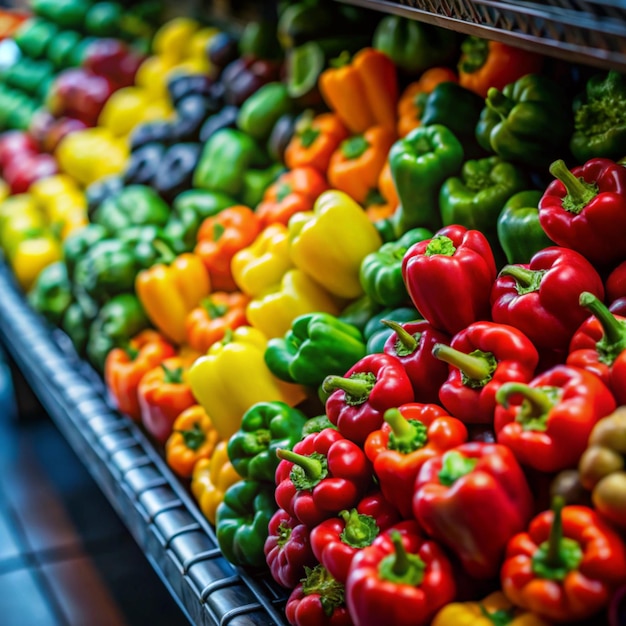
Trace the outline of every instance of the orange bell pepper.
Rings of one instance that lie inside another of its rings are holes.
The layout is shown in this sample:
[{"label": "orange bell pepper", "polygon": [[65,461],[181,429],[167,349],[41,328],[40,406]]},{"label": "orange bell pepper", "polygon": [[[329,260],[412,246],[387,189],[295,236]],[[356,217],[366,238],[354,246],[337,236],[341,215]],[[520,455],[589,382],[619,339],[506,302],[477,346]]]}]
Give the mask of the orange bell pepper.
[{"label": "orange bell pepper", "polygon": [[309,166],[314,168],[325,176],[332,154],[343,140],[347,138],[349,133],[337,115],[333,113],[323,113],[315,117],[303,115],[296,125],[295,133],[287,146],[284,157],[287,167],[291,170],[301,167]]},{"label": "orange bell pepper", "polygon": [[223,210],[215,216],[207,217],[202,223],[198,232],[195,253],[201,258],[209,272],[212,286],[215,290],[232,292],[237,290],[231,271],[231,261],[235,253],[252,243],[261,230],[261,222],[254,212],[248,207],[241,205],[236,205]]},{"label": "orange bell pepper", "polygon": [[389,160],[387,159],[378,179],[378,189],[380,194],[386,203],[394,208],[397,207],[400,202],[391,171]]},{"label": "orange bell pepper", "polygon": [[398,115],[397,132],[399,137],[404,137],[412,130],[420,125],[421,116],[427,96],[434,90],[437,85],[443,82],[458,82],[457,76],[453,70],[445,67],[434,67],[425,71],[420,77],[420,79],[408,85],[403,92],[398,103]]},{"label": "orange bell pepper", "polygon": [[325,177],[317,170],[310,166],[301,166],[284,173],[265,191],[263,200],[256,208],[255,213],[260,220],[263,228],[270,224],[278,222],[287,225],[290,217],[298,212],[311,210],[315,201],[319,195],[328,189]]},{"label": "orange bell pepper", "polygon": [[185,253],[174,258],[170,265],[159,263],[139,272],[135,280],[135,291],[150,321],[168,338],[179,344],[185,340],[185,320],[187,315],[204,298],[210,293],[211,285],[209,274],[201,258],[195,254]]},{"label": "orange bell pepper", "polygon": [[368,129],[362,134],[353,136],[343,141],[337,150],[332,155],[328,171],[328,179],[332,187],[346,193],[360,204],[367,204],[373,194],[378,191],[379,177],[385,165],[389,151],[395,140],[395,132],[383,126],[375,126]]},{"label": "orange bell pepper", "polygon": [[176,419],[173,425],[173,431],[165,445],[165,455],[167,464],[176,474],[184,478],[190,478],[197,460],[210,458],[219,439],[219,435],[214,428],[211,420],[202,406],[196,404],[183,411]]},{"label": "orange bell pepper", "polygon": [[159,366],[164,359],[175,356],[174,347],[166,341],[164,337],[154,330],[144,330],[130,340],[126,348],[116,347],[108,353],[105,361],[104,376],[109,395],[116,407],[121,411],[136,421],[140,421],[141,415],[138,398],[138,387],[141,380],[147,372]]},{"label": "orange bell pepper", "polygon": [[187,381],[187,372],[189,368],[189,362],[179,357],[171,357],[163,361],[160,366],[151,370],[144,375],[138,387],[138,397],[142,422],[147,431],[160,443],[165,443],[172,432],[173,424],[176,419],[184,410],[196,404],[196,400]]},{"label": "orange bell pepper", "polygon": [[241,292],[215,292],[202,301],[200,306],[189,313],[186,320],[186,333],[189,346],[201,353],[205,353],[215,343],[223,339],[227,329],[233,330],[248,323],[246,316],[246,308],[249,302],[249,298]]}]

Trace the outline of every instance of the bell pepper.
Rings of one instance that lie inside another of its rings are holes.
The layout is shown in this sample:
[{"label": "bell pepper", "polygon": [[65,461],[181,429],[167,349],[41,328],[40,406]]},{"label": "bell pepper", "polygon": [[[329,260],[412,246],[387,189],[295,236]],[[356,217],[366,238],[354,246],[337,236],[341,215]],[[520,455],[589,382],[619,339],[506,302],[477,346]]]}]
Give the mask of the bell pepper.
[{"label": "bell pepper", "polygon": [[386,501],[380,492],[374,492],[362,498],[354,508],[340,511],[338,516],[326,519],[310,531],[311,548],[316,558],[336,580],[343,584],[346,582],[350,565],[355,555],[362,549],[370,545],[380,533],[399,521],[399,514],[392,505]]},{"label": "bell pepper", "polygon": [[613,315],[596,296],[588,292],[583,292],[580,297],[580,304],[591,312],[592,316],[583,322],[572,338],[569,348],[569,353],[566,361],[568,365],[580,367],[590,371],[600,377],[605,384],[610,388],[619,404],[626,404],[626,317]]},{"label": "bell pepper", "polygon": [[60,261],[62,257],[61,247],[57,239],[49,232],[37,231],[36,229],[31,231],[26,230],[21,233],[19,241],[15,245],[9,256],[9,262],[18,283],[23,290],[27,292],[31,289],[40,273],[49,265]]},{"label": "bell pepper", "polygon": [[126,346],[118,347],[110,351],[106,357],[104,369],[104,377],[108,393],[114,404],[118,409],[136,421],[140,421],[141,415],[137,392],[140,381],[147,372],[159,366],[164,360],[175,356],[174,347],[160,334],[152,330],[145,330],[130,339]]},{"label": "bell pepper", "polygon": [[578,466],[580,481],[583,487],[591,491],[593,505],[600,515],[622,529],[626,529],[626,473],[624,469],[626,465],[626,447],[623,442],[626,431],[626,410],[623,406],[618,408],[612,413],[601,419],[595,424],[590,434],[587,447],[580,458]]},{"label": "bell pepper", "polygon": [[323,113],[314,117],[306,114],[302,115],[296,124],[295,133],[285,151],[285,164],[291,170],[301,167],[312,167],[325,176],[332,155],[342,141],[347,138],[349,133],[337,115],[333,113]]},{"label": "bell pepper", "polygon": [[535,614],[516,607],[501,591],[494,591],[482,600],[469,602],[452,602],[439,610],[432,621],[430,626],[492,626],[496,625],[509,626],[551,626],[544,620]]},{"label": "bell pepper", "polygon": [[390,219],[395,233],[399,237],[408,230],[417,227],[436,228],[441,222],[438,207],[438,199],[440,187],[448,177],[455,175],[460,170],[463,160],[463,149],[461,143],[449,129],[441,125],[433,125],[426,127],[420,126],[398,141],[390,148],[389,157],[392,175],[401,205]]},{"label": "bell pepper", "polygon": [[280,82],[271,82],[262,86],[243,103],[239,111],[237,119],[237,125],[239,129],[254,139],[260,141],[264,141],[268,139],[275,124],[283,114],[290,112],[292,105],[287,86]]},{"label": "bell pepper", "polygon": [[276,510],[272,486],[266,483],[252,480],[242,480],[231,485],[224,494],[223,500],[218,507],[216,517],[216,534],[218,545],[224,557],[231,563],[236,565],[260,568],[266,565],[263,548],[268,535],[268,525]]},{"label": "bell pepper", "polygon": [[271,519],[268,526],[268,536],[264,545],[265,558],[272,577],[277,583],[289,589],[294,589],[305,575],[305,568],[315,567],[316,561],[311,548],[310,530],[303,524],[283,510],[279,508]]},{"label": "bell pepper", "polygon": [[231,261],[231,270],[235,283],[242,292],[251,297],[256,297],[279,284],[286,272],[293,267],[289,255],[289,244],[287,227],[280,223],[273,223],[263,229],[251,244],[235,253]]},{"label": "bell pepper", "polygon": [[227,448],[227,442],[222,440],[217,443],[210,458],[200,459],[195,464],[192,475],[190,487],[201,511],[211,524],[215,525],[217,508],[222,501],[225,492],[233,484],[241,480],[241,478],[228,459]]},{"label": "bell pepper", "polygon": [[527,337],[515,327],[486,321],[473,323],[453,337],[450,345],[436,343],[432,352],[435,357],[449,364],[449,374],[439,391],[439,398],[444,407],[454,416],[469,424],[489,424],[493,423],[497,392],[504,383],[511,382],[527,383],[531,380],[539,361],[538,351]]},{"label": "bell pepper", "polygon": [[342,376],[331,375],[326,377],[322,385],[323,391],[330,394],[326,402],[326,412],[329,419],[339,430],[344,437],[359,444],[363,443],[371,432],[380,428],[383,422],[383,417],[386,410],[414,400],[411,383],[400,361],[395,357],[385,354],[372,354],[361,359]]},{"label": "bell pepper", "polygon": [[329,188],[322,173],[310,166],[301,166],[283,174],[265,191],[262,202],[256,207],[255,212],[264,227],[277,222],[286,225],[293,214],[306,211],[311,211],[318,196]]},{"label": "bell pepper", "polygon": [[243,478],[261,481],[274,482],[276,469],[279,462],[275,452],[279,448],[291,449],[301,438],[301,434],[306,418],[300,411],[280,401],[255,403],[243,415],[239,429],[228,439],[228,450],[229,458],[236,470]]},{"label": "bell pepper", "polygon": [[371,485],[371,468],[362,450],[354,443],[344,438],[338,431],[328,428],[318,433],[310,434],[294,446],[293,450],[277,449],[277,456],[281,460],[275,474],[276,483],[275,496],[278,506],[310,528],[337,514],[342,510],[353,508]]},{"label": "bell pepper", "polygon": [[[313,211],[295,214],[289,221],[290,254],[294,265],[315,280],[332,294],[342,298],[355,298],[362,294],[362,290],[359,279],[359,270],[361,262],[366,255],[380,248],[382,241],[378,232],[368,219],[360,206],[345,193],[333,190],[325,192],[317,199]],[[328,246],[329,241],[333,242],[332,251]]]},{"label": "bell pepper", "polygon": [[612,303],[621,298],[626,297],[626,261],[624,261],[614,268],[607,277],[605,283],[607,302]]},{"label": "bell pepper", "polygon": [[177,356],[163,360],[160,365],[149,371],[143,376],[138,386],[138,398],[141,414],[141,421],[147,431],[157,442],[164,444],[173,432],[173,425],[177,417],[184,411],[197,403],[191,388],[188,377],[189,367],[187,361]]},{"label": "bell pepper", "polygon": [[500,406],[496,407],[494,425],[498,442],[509,447],[520,463],[544,472],[555,472],[575,466],[585,448],[592,429],[597,421],[615,409],[615,400],[607,387],[595,375],[576,367],[558,365],[533,379],[528,385],[514,382],[506,383],[496,392],[496,400]]},{"label": "bell pepper", "polygon": [[538,72],[543,64],[543,57],[539,54],[511,46],[501,42],[488,40],[470,36],[461,43],[461,56],[458,63],[459,81],[460,85],[475,92],[482,97],[486,99],[489,88],[503,89],[506,85],[528,74]]},{"label": "bell pepper", "polygon": [[200,405],[193,405],[182,412],[174,421],[172,431],[165,444],[165,457],[168,465],[179,477],[191,478],[195,464],[201,459],[208,459],[212,454],[219,437],[213,426],[210,418]]},{"label": "bell pepper", "polygon": [[412,515],[412,505],[413,489],[417,475],[423,464],[429,459],[442,454],[446,451],[467,441],[468,434],[465,425],[459,420],[448,415],[445,410],[434,404],[410,403],[386,410],[381,428],[369,434],[364,445],[365,454],[372,463],[381,490],[386,499],[397,508],[404,519],[410,519]]},{"label": "bell pepper", "polygon": [[539,514],[529,523],[528,530],[512,537],[507,546],[506,555],[500,575],[503,591],[514,604],[551,621],[566,623],[575,622],[594,615],[607,605],[612,593],[626,578],[626,549],[620,536],[600,519],[592,509],[582,506],[565,506],[562,498],[556,497],[553,501],[552,509]]},{"label": "bell pepper", "polygon": [[78,300],[72,302],[63,316],[60,326],[70,339],[77,354],[82,357],[86,357],[86,349],[90,331],[90,327],[96,316],[98,311],[97,305],[87,297],[83,296]]},{"label": "bell pepper", "polygon": [[39,313],[52,324],[58,326],[61,322],[62,318],[73,299],[71,288],[71,283],[68,277],[65,264],[61,261],[49,264],[39,273],[33,286],[28,295],[28,301],[31,307]]},{"label": "bell pepper", "polygon": [[386,308],[382,310],[377,310],[372,313],[363,328],[363,333],[366,343],[367,354],[380,353],[384,352],[384,345],[389,336],[395,332],[392,328],[382,322],[383,319],[392,320],[401,323],[423,319],[417,310],[412,307]]},{"label": "bell pepper", "polygon": [[151,322],[167,337],[179,345],[186,340],[186,317],[210,292],[211,284],[208,272],[201,258],[189,252],[176,257],[171,253],[169,265],[159,263],[138,273],[135,282],[136,292]]},{"label": "bell pepper", "polygon": [[342,374],[351,367],[360,359],[365,356],[365,345],[361,332],[355,327],[329,314],[320,312],[302,315],[294,319],[290,329],[283,338],[273,338],[269,340],[265,355],[265,362],[272,373],[282,380],[310,386],[319,386],[327,375]]},{"label": "bell pepper", "polygon": [[[395,112],[398,95],[396,69],[392,61],[387,55],[372,48],[363,48],[351,59],[344,57],[340,60],[345,64],[329,68],[323,71],[319,78],[319,89],[329,108],[335,112],[347,128],[354,134],[362,133],[372,126],[383,126],[395,132],[396,118]],[[358,107],[353,106],[355,102],[359,103]]]},{"label": "bell pepper", "polygon": [[614,69],[605,74],[599,74],[590,78],[586,84],[584,93],[575,99],[573,104],[574,116],[574,130],[569,143],[570,150],[578,163],[583,163],[593,158],[602,157],[616,160],[624,156],[624,142],[626,138],[626,119],[623,114],[624,110],[620,103],[626,99],[626,82],[623,75]]},{"label": "bell pepper", "polygon": [[353,622],[344,601],[345,590],[343,585],[334,579],[322,565],[318,564],[313,568],[305,567],[305,576],[293,590],[288,599],[285,608],[285,614],[288,621],[292,626],[305,626],[314,624],[318,626],[352,626]]},{"label": "bell pepper", "polygon": [[280,164],[274,163],[263,169],[255,169],[251,168],[243,172],[243,190],[240,196],[242,204],[249,207],[255,207],[262,202],[264,194],[267,190],[285,171],[284,167]]},{"label": "bell pepper", "polygon": [[233,330],[248,323],[245,312],[249,299],[243,294],[239,292],[228,293],[217,291],[200,301],[199,306],[188,313],[185,319],[185,334],[188,345],[199,352],[205,354],[214,343],[222,340],[228,329]]},{"label": "bell pepper", "polygon": [[434,541],[424,536],[416,523],[411,520],[394,525],[378,536],[371,545],[357,554],[352,563],[346,585],[346,603],[358,626],[374,626],[385,622],[399,626],[426,626],[437,611],[455,598],[456,588],[451,564],[441,547]]},{"label": "bell pepper", "polygon": [[[532,513],[533,498],[524,474],[511,451],[503,445],[477,442],[463,444],[425,462],[420,470],[414,487],[413,512],[421,527],[434,539],[440,541],[458,556],[465,570],[473,577],[479,579],[488,579],[497,576],[509,539],[524,529]],[[490,519],[498,519],[497,525],[484,523]]]},{"label": "bell pepper", "polygon": [[489,296],[496,274],[495,260],[487,239],[480,231],[468,229],[460,225],[446,226],[435,233],[433,238],[416,243],[405,254],[402,265],[402,274],[410,297],[416,308],[433,327],[452,335],[479,319],[490,319]]},{"label": "bell pepper", "polygon": [[294,319],[300,316],[314,312],[323,312],[335,315],[339,313],[339,308],[334,298],[312,278],[302,271],[297,269],[292,269],[285,273],[279,285],[266,291],[249,303],[245,313],[251,325],[260,330],[267,338],[275,338],[284,336],[290,329]]},{"label": "bell pepper", "polygon": [[354,135],[344,140],[333,154],[328,167],[327,175],[330,186],[346,193],[359,204],[370,204],[377,191],[379,177],[384,166],[390,149],[395,140],[395,130],[381,126],[372,126],[360,134]]},{"label": "bell pepper", "polygon": [[380,305],[372,300],[369,296],[365,295],[349,303],[346,307],[342,309],[337,319],[352,325],[359,329],[365,338],[365,327],[374,315],[378,314],[382,309]]},{"label": "bell pepper", "polygon": [[212,217],[206,218],[201,224],[197,237],[197,244],[194,251],[203,261],[209,273],[210,283],[214,290],[225,291],[235,291],[236,287],[231,270],[231,261],[236,252],[250,245],[255,240],[261,229],[260,222],[251,209],[242,205],[236,205],[223,210]]},{"label": "bell pepper", "polygon": [[575,332],[587,317],[587,311],[578,305],[581,291],[589,291],[600,299],[604,298],[604,287],[601,278],[589,261],[575,251],[555,246],[550,246],[534,254],[528,264],[506,265],[500,272],[493,286],[491,294],[491,314],[495,322],[516,327],[526,335],[539,350],[566,350]]},{"label": "bell pepper", "polygon": [[557,244],[578,251],[595,265],[603,267],[614,265],[624,260],[623,239],[620,235],[626,228],[626,213],[624,209],[626,193],[626,168],[608,159],[597,158],[587,161],[584,165],[568,170],[563,161],[559,160],[551,165],[550,172],[556,179],[549,184],[539,203],[539,217],[541,225],[549,238]]},{"label": "bell pepper", "polygon": [[195,361],[188,373],[188,379],[195,397],[211,417],[214,425],[222,439],[227,439],[239,429],[243,415],[253,405],[259,402],[283,401],[292,407],[305,398],[305,393],[301,387],[284,383],[273,377],[265,365],[263,357],[268,339],[258,330],[245,325],[226,333],[222,341],[212,345],[207,354]]}]

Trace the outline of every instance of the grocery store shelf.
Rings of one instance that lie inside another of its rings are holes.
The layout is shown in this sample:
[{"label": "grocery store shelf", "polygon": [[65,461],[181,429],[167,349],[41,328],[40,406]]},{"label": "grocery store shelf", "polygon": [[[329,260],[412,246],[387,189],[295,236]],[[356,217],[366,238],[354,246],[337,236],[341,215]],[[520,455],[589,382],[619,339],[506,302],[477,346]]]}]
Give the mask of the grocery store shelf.
[{"label": "grocery store shelf", "polygon": [[622,0],[384,0],[338,0],[346,3],[404,16],[468,34],[499,41],[573,62],[626,71],[626,2]]},{"label": "grocery store shelf", "polygon": [[190,621],[200,626],[282,625],[285,592],[263,573],[253,575],[233,566],[224,559],[218,548],[213,529],[200,512],[185,488],[172,473],[139,427],[108,405],[103,383],[91,368],[77,357],[67,337],[59,331],[53,330],[29,307],[18,288],[8,267],[0,261],[0,338],[40,401],[90,472]]}]

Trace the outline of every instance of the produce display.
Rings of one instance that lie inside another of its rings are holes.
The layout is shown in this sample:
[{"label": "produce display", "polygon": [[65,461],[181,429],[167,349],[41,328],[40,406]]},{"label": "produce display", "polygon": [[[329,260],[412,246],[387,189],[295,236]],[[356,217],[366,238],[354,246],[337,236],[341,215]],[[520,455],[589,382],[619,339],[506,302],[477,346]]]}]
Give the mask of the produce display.
[{"label": "produce display", "polygon": [[[189,18],[176,18],[157,29],[144,58],[119,39],[112,24],[136,23],[110,3],[42,2],[28,28],[49,28],[81,6],[85,33],[103,38],[88,47],[82,65],[58,76],[47,97],[48,114],[66,122],[54,141],[41,122],[0,134],[0,167],[5,181],[0,206],[0,246],[33,307],[69,336],[77,352],[103,376],[111,404],[143,428],[215,529],[219,548],[231,563],[271,577],[286,593],[285,618],[291,625],[568,624],[617,623],[615,602],[626,586],[626,141],[626,77],[618,72],[577,67],[499,43],[321,0],[281,4],[277,22],[249,22],[241,32],[228,32]],[[117,84],[84,116],[61,93],[85,70]]]}]

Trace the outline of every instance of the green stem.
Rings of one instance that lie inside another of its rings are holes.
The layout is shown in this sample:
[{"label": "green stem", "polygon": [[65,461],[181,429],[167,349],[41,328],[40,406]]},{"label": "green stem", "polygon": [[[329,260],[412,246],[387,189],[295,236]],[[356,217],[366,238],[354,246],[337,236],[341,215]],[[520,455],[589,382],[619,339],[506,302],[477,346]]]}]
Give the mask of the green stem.
[{"label": "green stem", "polygon": [[515,100],[507,96],[495,87],[491,87],[488,91],[486,101],[488,107],[499,115],[502,119],[506,119],[516,104]]},{"label": "green stem", "polygon": [[228,310],[227,306],[223,304],[217,304],[210,298],[205,298],[201,303],[202,308],[204,308],[208,315],[211,320],[223,317]]},{"label": "green stem", "polygon": [[436,358],[449,364],[457,368],[463,372],[468,379],[478,381],[482,381],[490,378],[493,372],[487,358],[464,353],[445,344],[438,343],[433,346],[432,353]]},{"label": "green stem", "polygon": [[561,564],[560,551],[561,542],[563,538],[562,515],[562,510],[565,505],[565,499],[561,496],[554,496],[551,508],[554,516],[550,531],[548,542],[547,559],[547,564],[552,567],[557,567]]},{"label": "green stem", "polygon": [[225,226],[217,222],[213,224],[212,239],[215,242],[219,240],[225,231],[226,230]]},{"label": "green stem", "polygon": [[622,350],[626,348],[626,328],[598,298],[589,292],[582,292],[579,299],[580,305],[588,309],[600,323],[603,329],[605,338],[609,344],[621,344]]},{"label": "green stem", "polygon": [[370,145],[363,135],[358,135],[349,138],[343,141],[340,148],[345,159],[350,160],[355,160],[361,157],[366,151]]},{"label": "green stem", "polygon": [[419,339],[421,333],[416,336],[411,335],[402,325],[394,321],[384,319],[380,321],[396,333],[398,340],[396,344],[396,352],[398,356],[407,356],[414,353],[417,349],[419,344]]},{"label": "green stem", "polygon": [[516,282],[516,289],[519,295],[523,295],[529,293],[539,291],[541,283],[546,270],[531,270],[518,265],[506,265],[500,272],[500,276],[510,276],[514,278]]},{"label": "green stem", "polygon": [[379,575],[381,579],[400,584],[406,584],[412,586],[418,586],[422,583],[426,566],[420,557],[416,555],[407,553],[406,549],[402,540],[402,535],[395,530],[390,532],[389,536],[394,546],[394,552],[381,560],[379,564]]},{"label": "green stem", "polygon": [[506,382],[498,390],[495,396],[496,402],[507,408],[509,407],[509,399],[511,395],[518,394],[523,397],[523,401],[515,420],[522,424],[523,430],[534,431],[546,431],[548,422],[549,414],[562,397],[562,389],[558,387],[533,387],[517,382]]},{"label": "green stem", "polygon": [[302,147],[306,149],[312,146],[322,131],[309,127],[303,130],[299,135],[300,142]]},{"label": "green stem", "polygon": [[176,258],[176,254],[172,250],[166,243],[159,239],[155,239],[152,243],[153,246],[159,255],[160,259],[163,263],[168,264],[172,263]]},{"label": "green stem", "polygon": [[598,189],[597,185],[588,183],[581,178],[576,177],[566,166],[563,160],[556,160],[549,168],[550,173],[556,178],[565,186],[567,193],[563,200],[563,208],[567,211],[578,215],[587,205],[594,198],[598,195]]},{"label": "green stem", "polygon": [[129,344],[127,344],[123,349],[128,356],[131,361],[133,361],[138,357],[140,353],[139,349],[135,348]]},{"label": "green stem", "polygon": [[317,480],[323,474],[323,465],[319,459],[293,452],[292,450],[280,448],[276,450],[276,454],[279,459],[291,462],[301,468],[309,479]]},{"label": "green stem", "polygon": [[465,39],[461,45],[462,56],[460,66],[462,71],[469,74],[477,72],[485,64],[489,54],[489,43],[486,39],[470,36]]},{"label": "green stem", "polygon": [[448,236],[439,235],[431,239],[431,240],[427,245],[425,252],[425,256],[442,255],[449,256],[453,256],[456,251],[453,241]]},{"label": "green stem", "polygon": [[345,522],[345,526],[340,536],[341,541],[345,544],[355,548],[363,548],[369,546],[380,531],[375,520],[372,516],[361,514],[354,508],[349,511],[345,510],[340,511],[339,516]]},{"label": "green stem", "polygon": [[438,474],[438,477],[441,484],[449,487],[460,478],[468,474],[473,470],[477,463],[478,459],[464,457],[460,452],[454,451],[449,451],[444,454],[442,460],[442,468]]},{"label": "green stem", "polygon": [[192,428],[187,430],[176,430],[175,432],[179,433],[183,438],[185,446],[193,451],[197,451],[206,441],[206,435],[197,422],[195,422]]},{"label": "green stem", "polygon": [[161,363],[161,367],[164,373],[164,382],[170,384],[182,384],[183,382],[182,373],[183,375],[183,367],[172,368],[168,368],[164,363]]},{"label": "green stem", "polygon": [[376,377],[372,372],[354,373],[348,378],[340,376],[332,375],[325,378],[322,384],[323,391],[327,393],[331,393],[337,390],[344,390],[347,404],[354,406],[365,403],[374,387],[376,382]]},{"label": "green stem", "polygon": [[403,454],[407,454],[423,447],[428,440],[427,427],[420,420],[406,420],[398,408],[389,408],[384,415],[384,421],[390,425],[391,431],[388,442],[388,449],[395,450]]}]

